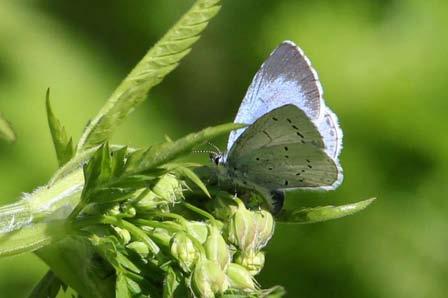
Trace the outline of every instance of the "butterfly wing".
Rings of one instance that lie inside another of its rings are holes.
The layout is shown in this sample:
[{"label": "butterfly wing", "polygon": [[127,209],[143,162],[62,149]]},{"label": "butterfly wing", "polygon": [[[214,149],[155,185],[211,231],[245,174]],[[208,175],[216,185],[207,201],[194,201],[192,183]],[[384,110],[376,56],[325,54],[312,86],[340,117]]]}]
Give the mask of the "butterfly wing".
[{"label": "butterfly wing", "polygon": [[272,189],[313,188],[335,188],[342,178],[342,171],[336,162],[326,153],[323,139],[315,125],[303,111],[293,105],[289,104],[275,109],[264,115],[247,128],[244,132],[236,141],[229,152],[227,160],[227,166],[232,175],[243,182],[247,181]]},{"label": "butterfly wing", "polygon": [[[293,104],[303,111],[306,115],[317,127],[325,145],[326,152],[339,164],[338,156],[342,147],[342,135],[336,115],[326,106],[322,98],[323,92],[317,73],[312,66],[309,60],[300,48],[290,41],[284,41],[274,50],[256,74],[242,102],[234,122],[251,124],[265,114],[274,109],[287,104]],[[243,128],[230,133],[226,151],[231,149],[236,140],[247,128]]]},{"label": "butterfly wing", "polygon": [[343,133],[339,126],[338,119],[336,115],[327,107],[325,105],[322,119],[318,123],[318,129],[323,138],[326,153],[330,156],[339,164],[338,158],[340,153],[342,149],[342,143]]},{"label": "butterfly wing", "polygon": [[[321,109],[324,104],[322,98],[322,89],[316,72],[312,67],[309,60],[297,46],[292,41],[284,41],[275,49],[261,67],[254,77],[252,82],[248,89],[240,107],[234,122],[241,123],[251,124],[260,117],[271,110],[286,104],[294,104],[305,112],[309,118],[318,120],[320,117]],[[230,135],[227,149],[229,150],[233,143],[245,129],[241,129],[234,132]]]}]

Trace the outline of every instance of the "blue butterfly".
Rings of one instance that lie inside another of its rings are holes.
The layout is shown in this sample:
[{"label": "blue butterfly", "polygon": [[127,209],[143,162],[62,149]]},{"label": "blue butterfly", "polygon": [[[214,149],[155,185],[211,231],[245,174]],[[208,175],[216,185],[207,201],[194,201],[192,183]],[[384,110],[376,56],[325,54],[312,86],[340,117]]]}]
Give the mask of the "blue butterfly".
[{"label": "blue butterfly", "polygon": [[227,146],[227,153],[217,157],[215,161],[219,164],[221,180],[229,180],[237,188],[253,190],[263,194],[269,194],[271,208],[278,211],[283,203],[283,190],[300,189],[311,189],[332,190],[339,186],[343,178],[342,169],[338,159],[342,148],[342,131],[339,126],[337,116],[326,106],[322,96],[323,91],[316,72],[302,50],[290,41],[284,41],[274,50],[256,74],[242,102],[234,122],[248,124],[248,126],[230,133]]}]

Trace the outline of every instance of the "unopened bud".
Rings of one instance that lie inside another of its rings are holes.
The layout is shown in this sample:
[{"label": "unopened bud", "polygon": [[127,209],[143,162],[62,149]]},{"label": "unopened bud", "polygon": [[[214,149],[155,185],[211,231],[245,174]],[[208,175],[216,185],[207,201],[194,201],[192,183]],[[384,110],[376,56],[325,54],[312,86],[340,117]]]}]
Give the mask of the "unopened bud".
[{"label": "unopened bud", "polygon": [[129,243],[131,239],[131,236],[128,230],[117,227],[113,227],[114,230],[118,236],[118,239],[119,237],[121,243],[125,245]]},{"label": "unopened bud", "polygon": [[208,209],[213,210],[213,215],[218,219],[226,221],[227,220],[233,216],[234,214],[238,209],[238,205],[234,199],[230,197],[229,197],[228,193],[224,193],[221,195],[218,193],[214,199],[209,201],[210,208]]},{"label": "unopened bud", "polygon": [[120,214],[121,213],[120,206],[121,205],[117,204],[115,205],[111,208],[109,209],[107,213],[110,215],[115,216]]},{"label": "unopened bud", "polygon": [[171,246],[171,253],[173,257],[177,260],[182,269],[186,272],[190,272],[192,267],[197,259],[199,254],[192,241],[187,235],[186,233],[182,232],[177,232],[172,239]]},{"label": "unopened bud", "polygon": [[240,204],[237,210],[231,218],[228,225],[228,240],[235,245],[240,249],[244,251],[249,250],[255,247],[255,240],[257,229],[252,212],[246,209],[243,204]]},{"label": "unopened bud", "polygon": [[143,198],[139,199],[136,206],[137,206],[138,210],[142,210],[144,211],[149,210],[153,210],[158,207],[158,205],[161,203],[157,201],[157,196],[154,192],[150,191],[147,191]]},{"label": "unopened bud", "polygon": [[226,272],[230,285],[230,287],[243,290],[253,290],[255,289],[255,285],[253,277],[247,269],[239,264],[231,263],[228,267]]},{"label": "unopened bud", "polygon": [[254,220],[257,228],[255,250],[259,250],[264,247],[271,238],[274,232],[274,226],[275,226],[273,217],[270,212],[263,210],[253,212]]},{"label": "unopened bud", "polygon": [[162,176],[152,189],[153,192],[161,199],[168,203],[172,204],[178,201],[182,198],[183,194],[182,189],[182,184],[174,175],[170,174],[165,174],[167,175]]},{"label": "unopened bud", "polygon": [[196,239],[202,244],[204,244],[207,239],[208,233],[208,226],[206,223],[198,221],[189,221],[187,222],[186,223],[186,227],[189,235],[190,235]]},{"label": "unopened bud", "polygon": [[134,241],[125,246],[130,250],[133,251],[139,255],[143,258],[146,258],[149,254],[149,250],[148,246],[144,243],[140,241]]},{"label": "unopened bud", "polygon": [[127,217],[135,217],[136,213],[137,213],[135,207],[126,205],[122,205],[124,206],[121,206],[121,213],[120,215]]},{"label": "unopened bud", "polygon": [[215,226],[211,225],[209,228],[209,235],[204,245],[207,258],[212,261],[216,262],[222,270],[226,270],[227,266],[230,261],[230,252],[226,243],[222,235],[220,230]]},{"label": "unopened bud", "polygon": [[250,274],[255,275],[259,273],[262,269],[264,265],[265,261],[265,257],[264,252],[260,251],[247,251],[245,252],[241,252],[236,254],[234,258],[235,263],[236,263],[244,267],[248,270]]},{"label": "unopened bud", "polygon": [[192,288],[198,297],[211,298],[215,297],[215,294],[220,294],[224,292],[228,289],[229,285],[226,275],[219,266],[218,264],[203,257],[202,257],[195,267],[192,278]]}]

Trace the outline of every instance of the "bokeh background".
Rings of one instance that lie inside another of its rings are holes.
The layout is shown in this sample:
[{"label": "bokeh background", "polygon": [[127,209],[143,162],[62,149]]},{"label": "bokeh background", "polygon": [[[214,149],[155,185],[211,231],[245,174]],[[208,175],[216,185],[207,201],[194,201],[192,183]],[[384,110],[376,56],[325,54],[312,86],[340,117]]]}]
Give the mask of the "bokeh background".
[{"label": "bokeh background", "polygon": [[[440,0],[322,0],[308,1],[228,0],[192,52],[168,78],[150,94],[149,98],[114,135],[114,142],[141,146],[159,142],[165,134],[176,137],[205,126],[231,121],[254,74],[267,55],[283,40],[291,39],[303,48],[319,72],[328,105],[338,114],[345,135],[342,162],[345,172],[345,181],[337,191],[325,193],[289,193],[287,206],[311,206],[348,203],[375,196],[379,199],[368,209],[351,217],[313,225],[279,225],[267,251],[267,264],[260,278],[262,286],[285,285],[290,297],[446,297],[448,290],[448,185],[446,180],[448,171],[448,97],[448,2]],[[78,138],[86,121],[93,116],[117,84],[146,51],[193,2],[184,0],[96,1],[66,1],[54,0],[16,1],[2,0],[0,4],[0,110],[16,129],[18,140],[13,146],[0,142],[0,203],[12,202],[21,194],[45,183],[57,166],[44,113],[44,95],[46,87],[51,87],[54,110],[74,137]],[[47,269],[32,253],[0,260],[0,297],[24,297]],[[225,139],[218,144],[225,148]]]}]

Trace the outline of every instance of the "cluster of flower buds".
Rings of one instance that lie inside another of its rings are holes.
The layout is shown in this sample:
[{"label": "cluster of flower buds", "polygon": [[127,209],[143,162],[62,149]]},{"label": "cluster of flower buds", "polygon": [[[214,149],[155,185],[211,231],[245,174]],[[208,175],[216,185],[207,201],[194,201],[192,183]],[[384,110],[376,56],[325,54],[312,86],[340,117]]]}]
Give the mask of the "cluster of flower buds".
[{"label": "cluster of flower buds", "polygon": [[[199,297],[213,297],[225,293],[243,293],[255,296],[262,291],[254,278],[263,268],[265,256],[262,250],[273,235],[274,229],[274,220],[271,214],[264,210],[249,210],[239,199],[228,194],[213,196],[211,204],[201,204],[194,200],[190,200],[185,182],[173,175],[169,174],[162,177],[152,189],[143,193],[134,205],[136,212],[127,220],[144,233],[147,240],[142,239],[141,235],[129,230],[124,226],[114,225],[114,233],[126,251],[125,255],[137,256],[143,260],[142,264],[150,264],[152,269],[155,265],[162,271],[164,295],[177,297],[176,291]],[[154,242],[159,248],[156,253],[148,246],[148,239]],[[196,202],[194,206],[190,201]]]}]

